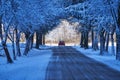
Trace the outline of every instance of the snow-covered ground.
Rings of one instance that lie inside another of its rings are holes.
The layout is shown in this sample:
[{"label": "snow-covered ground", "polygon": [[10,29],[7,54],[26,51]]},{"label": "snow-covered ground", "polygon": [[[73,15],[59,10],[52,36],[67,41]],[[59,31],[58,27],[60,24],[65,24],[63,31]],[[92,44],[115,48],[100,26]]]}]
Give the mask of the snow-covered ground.
[{"label": "snow-covered ground", "polygon": [[[42,46],[40,50],[36,49],[33,48],[29,53],[28,56],[17,57],[17,58],[16,62],[15,60],[13,64],[6,64],[6,58],[4,57],[0,57],[0,80],[44,80],[47,66],[49,61],[49,59],[52,53],[52,52],[49,48],[51,47],[48,47]],[[10,51],[10,48],[9,49]]]},{"label": "snow-covered ground", "polygon": [[[114,55],[110,55],[112,54],[110,53],[107,55],[101,55],[103,56],[99,55],[100,50],[99,52],[99,50],[97,51],[91,50],[93,49],[88,49],[80,48],[80,46],[73,46],[73,48],[74,48],[82,53],[87,56],[93,59],[105,64],[110,67],[116,70],[120,71],[120,61],[117,61],[115,56]],[[111,47],[109,45],[109,52],[111,51]]]},{"label": "snow-covered ground", "polygon": [[[17,60],[12,64],[7,64],[6,62],[6,58],[4,57],[0,57],[0,80],[43,80],[45,79],[46,69],[50,59],[52,52],[50,48],[51,48],[50,44],[47,44],[50,46],[40,46],[40,49],[37,49],[33,48],[29,53],[27,56],[17,57]],[[91,49],[87,49],[79,48],[81,47],[76,44],[68,44],[66,45],[68,46],[72,46],[70,45],[74,46],[72,47],[79,51],[85,55],[89,57],[105,64],[112,68],[117,70],[120,71],[120,61],[117,61],[115,58],[115,56],[110,54],[111,55],[105,55],[101,56],[99,54],[99,50],[97,51],[95,51]],[[13,52],[12,51],[11,45],[8,45],[9,49],[9,52]],[[21,50],[23,54],[24,49],[23,45],[25,44],[21,44],[22,47]],[[109,45],[109,52],[112,52],[111,51],[111,47]],[[52,46],[57,46],[57,44],[53,44]],[[11,55],[12,58],[12,53],[10,53]],[[91,45],[90,43],[89,45]]]}]

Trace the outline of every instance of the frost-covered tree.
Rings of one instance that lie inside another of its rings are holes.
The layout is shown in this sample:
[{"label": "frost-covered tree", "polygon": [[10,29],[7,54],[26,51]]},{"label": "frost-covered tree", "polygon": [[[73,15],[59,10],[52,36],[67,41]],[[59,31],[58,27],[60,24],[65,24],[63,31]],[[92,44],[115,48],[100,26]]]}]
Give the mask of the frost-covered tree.
[{"label": "frost-covered tree", "polygon": [[79,25],[79,23],[77,22],[71,22],[71,20],[62,19],[55,29],[54,28],[51,32],[50,30],[46,37],[47,39],[47,41],[51,42],[50,41],[54,43],[59,42],[61,40],[63,40],[67,43],[74,42],[75,43],[76,42],[76,38],[78,38],[75,36],[79,36],[76,31],[76,29]]},{"label": "frost-covered tree", "polygon": [[[7,46],[6,42],[7,40],[9,28],[13,19],[12,9],[11,2],[12,1],[5,0],[1,0],[1,6],[0,4],[1,9],[0,10],[1,10],[0,14],[1,18],[0,22],[1,21],[0,25],[1,27],[0,26],[1,30],[0,28],[1,32],[0,30],[1,34],[0,32],[1,38],[1,40],[4,51],[6,55],[7,61],[8,63],[12,63],[13,62],[10,56]],[[3,29],[2,30],[2,28],[3,28]],[[3,34],[3,32],[4,32],[4,33]]]},{"label": "frost-covered tree", "polygon": [[[33,35],[36,31],[36,34],[38,38],[37,41],[41,40],[42,40],[40,36],[39,38],[40,34],[46,35],[45,34],[50,28],[51,30],[53,26],[54,28],[54,24],[56,24],[56,21],[59,22],[59,19],[66,17],[65,13],[64,8],[67,4],[66,5],[64,4],[66,1],[56,0],[57,1],[53,0],[40,1],[38,0],[20,0],[22,1],[17,1],[17,2],[19,5],[18,10],[16,12],[15,17],[16,15],[16,20],[18,24],[18,29],[24,33],[25,33],[26,37],[26,48],[24,54],[27,54],[30,49],[29,48],[30,44],[27,45],[27,42],[31,42],[31,45],[33,41],[32,40]],[[38,49],[38,45],[36,45],[37,47]],[[35,42],[37,43],[39,42]]]},{"label": "frost-covered tree", "polygon": [[118,30],[116,30],[116,36],[117,40],[116,43],[117,45],[116,48],[117,46],[116,51],[117,49],[116,54],[116,59],[119,60],[120,60],[120,0],[118,3],[118,14],[117,25],[116,26]]},{"label": "frost-covered tree", "polygon": [[[119,30],[118,31],[119,27],[119,8],[118,11],[118,17],[117,14],[117,6],[118,0],[0,0],[0,25],[1,23],[0,30],[0,36],[3,43],[5,40],[5,45],[8,37],[12,42],[13,45],[16,41],[16,49],[17,53],[19,56],[21,55],[19,43],[20,39],[20,34],[23,33],[25,34],[26,40],[26,45],[24,53],[24,55],[27,55],[29,51],[33,46],[33,38],[35,33],[36,35],[36,48],[39,48],[39,45],[43,43],[44,43],[45,39],[44,35],[50,30],[51,30],[59,24],[61,19],[71,20],[71,23],[77,20],[76,23],[77,21],[80,25],[78,31],[80,31],[81,35],[81,40],[80,45],[85,48],[88,48],[89,34],[91,33],[92,44],[92,48],[95,50],[99,49],[98,48],[98,41],[100,41],[100,54],[103,55],[105,51],[108,51],[109,37],[111,37],[111,39],[113,46],[113,53],[114,51],[114,41],[113,36],[116,28],[117,40],[117,56],[119,56]],[[11,33],[7,33],[11,30],[10,27],[14,28],[12,33],[16,34],[16,40],[15,42],[14,39],[15,35],[12,35],[11,37]],[[2,36],[2,26],[4,29],[5,36]],[[13,52],[14,54],[14,49]],[[15,59],[15,54],[14,57]]]},{"label": "frost-covered tree", "polygon": [[[103,52],[108,50],[109,35],[111,35],[112,42],[113,44],[113,36],[115,29],[115,25],[114,18],[111,12],[111,8],[108,4],[107,0],[86,0],[81,3],[80,3],[70,6],[66,8],[66,12],[67,10],[70,16],[71,14],[71,16],[76,18],[79,19],[80,24],[84,25],[80,28],[81,34],[81,46],[82,46],[86,47],[84,46],[86,45],[87,48],[87,45],[84,43],[89,43],[87,42],[86,42],[88,38],[86,33],[92,31],[92,40],[93,48],[95,49],[99,47],[97,46],[98,40],[98,36],[100,36],[100,53],[101,55],[105,53]],[[117,0],[115,0],[110,3],[112,3],[111,5],[115,11],[116,11],[117,4]],[[115,13],[114,11],[114,15],[116,15],[116,12]]]}]

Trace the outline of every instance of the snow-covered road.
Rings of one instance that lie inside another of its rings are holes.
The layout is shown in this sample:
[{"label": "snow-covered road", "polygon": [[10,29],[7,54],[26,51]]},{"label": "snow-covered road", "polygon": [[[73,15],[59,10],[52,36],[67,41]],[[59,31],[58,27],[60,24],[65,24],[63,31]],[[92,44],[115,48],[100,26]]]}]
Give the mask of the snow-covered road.
[{"label": "snow-covered road", "polygon": [[50,61],[48,65],[47,70],[46,79],[44,80],[120,80],[120,72],[112,69],[112,68],[109,67],[99,62],[84,55],[80,52],[75,49],[71,47],[67,47],[61,46],[63,47],[56,47],[52,48],[53,50],[53,54],[50,59]]}]

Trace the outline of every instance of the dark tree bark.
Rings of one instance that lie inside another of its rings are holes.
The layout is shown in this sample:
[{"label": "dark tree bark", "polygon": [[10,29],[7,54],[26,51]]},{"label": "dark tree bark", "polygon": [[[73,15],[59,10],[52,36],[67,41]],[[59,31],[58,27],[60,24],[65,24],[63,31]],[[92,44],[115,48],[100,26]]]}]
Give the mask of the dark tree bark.
[{"label": "dark tree bark", "polygon": [[[120,60],[120,1],[118,1],[118,12],[116,17],[116,13],[114,9],[111,5],[110,1],[108,0],[108,3],[110,7],[111,14],[115,23],[116,33],[116,59],[119,60]],[[117,18],[117,16],[118,16],[118,17]]]},{"label": "dark tree bark", "polygon": [[99,49],[98,46],[98,36],[97,32],[95,32],[94,37],[93,48],[94,50],[98,50]]},{"label": "dark tree bark", "polygon": [[30,33],[25,33],[26,40],[26,44],[25,49],[23,54],[26,55],[27,55],[29,50],[29,46],[30,38],[29,39]]},{"label": "dark tree bark", "polygon": [[17,29],[15,29],[16,35],[16,51],[18,56],[21,56],[20,46],[19,41],[20,43],[20,31],[19,33]]},{"label": "dark tree bark", "polygon": [[1,26],[2,22],[2,15],[0,15],[0,36],[1,40],[3,40],[2,29],[2,24]]},{"label": "dark tree bark", "polygon": [[115,27],[118,27],[118,30],[116,30],[116,59],[119,60],[120,60],[120,0],[119,2],[118,5],[119,3],[118,8],[118,15],[117,26]]},{"label": "dark tree bark", "polygon": [[13,29],[11,28],[12,29],[8,31],[9,33],[8,37],[12,43],[12,47],[13,55],[13,59],[16,60],[16,55],[15,50],[15,46],[14,41],[15,43],[14,36],[15,38],[14,34],[15,36],[14,31],[14,27]]},{"label": "dark tree bark", "polygon": [[45,45],[45,34],[42,34],[43,41],[43,45]]},{"label": "dark tree bark", "polygon": [[2,41],[2,45],[5,52],[7,59],[8,64],[9,63],[13,63],[13,62],[10,56],[9,52],[7,48],[6,42]]},{"label": "dark tree bark", "polygon": [[108,52],[108,48],[109,42],[109,33],[107,31],[106,35],[106,39],[105,50],[106,51]]},{"label": "dark tree bark", "polygon": [[117,32],[116,35],[116,59],[119,60],[120,60],[120,32]]},{"label": "dark tree bark", "polygon": [[23,54],[26,55],[27,55],[30,49],[29,48],[29,43],[30,39],[27,39],[26,42],[26,46]]},{"label": "dark tree bark", "polygon": [[14,30],[12,35],[13,37],[12,36],[13,40],[12,38],[12,43],[13,55],[13,59],[16,60],[15,48],[15,46],[14,41],[15,43],[14,38]]},{"label": "dark tree bark", "polygon": [[12,45],[13,55],[13,59],[16,60],[16,56],[15,51],[14,41],[13,40]]},{"label": "dark tree bark", "polygon": [[81,42],[80,43],[81,47],[85,48],[86,50],[88,47],[88,33],[90,32],[86,31],[82,31],[81,34]]},{"label": "dark tree bark", "polygon": [[81,42],[80,43],[81,47],[84,47],[84,34],[85,33],[81,32]]},{"label": "dark tree bark", "polygon": [[91,33],[92,37],[92,48],[94,48],[94,31],[92,29]]},{"label": "dark tree bark", "polygon": [[85,34],[84,46],[85,49],[88,49],[88,31],[87,31],[83,34]]},{"label": "dark tree bark", "polygon": [[40,33],[36,32],[36,46],[35,46],[38,50],[39,48],[40,43],[39,38],[39,34]]},{"label": "dark tree bark", "polygon": [[39,49],[39,46],[42,45],[42,33],[40,32],[36,32],[36,48]]},{"label": "dark tree bark", "polygon": [[34,36],[33,34],[30,39],[30,49],[32,49],[33,48]]},{"label": "dark tree bark", "polygon": [[39,37],[40,45],[43,45],[42,36],[42,34],[41,31]]},{"label": "dark tree bark", "polygon": [[103,55],[105,50],[105,39],[104,34],[105,30],[103,28],[100,33],[100,55]]},{"label": "dark tree bark", "polygon": [[115,54],[114,43],[114,38],[113,37],[114,33],[112,35],[111,33],[111,38],[112,48],[112,52],[114,56]]},{"label": "dark tree bark", "polygon": [[[5,36],[5,41],[3,40],[2,29],[2,24],[1,26],[2,22],[2,16],[0,16],[0,36],[2,43],[3,48],[6,55],[7,61],[9,63],[13,63],[13,62],[10,56],[6,43],[7,36]],[[7,34],[6,32],[5,34]]]},{"label": "dark tree bark", "polygon": [[26,33],[25,32],[26,42],[26,46],[23,54],[26,55],[27,55],[30,49],[31,49],[31,44],[30,46],[31,42],[32,39],[31,38],[33,37],[33,33],[28,33],[30,32]]},{"label": "dark tree bark", "polygon": [[0,33],[1,31],[0,35],[1,33],[1,39],[3,48],[5,52],[8,64],[9,63],[13,63],[13,62],[10,56],[7,46],[5,41],[7,40],[4,41],[3,39],[2,32],[2,26],[0,24],[0,29],[1,27],[0,31],[1,29]]}]

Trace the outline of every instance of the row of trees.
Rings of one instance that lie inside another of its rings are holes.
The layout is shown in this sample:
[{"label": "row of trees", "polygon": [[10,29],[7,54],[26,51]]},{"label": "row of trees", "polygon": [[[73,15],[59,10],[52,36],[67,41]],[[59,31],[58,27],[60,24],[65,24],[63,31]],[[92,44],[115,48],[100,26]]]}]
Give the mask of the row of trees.
[{"label": "row of trees", "polygon": [[[92,35],[92,45],[93,49],[97,50],[98,48],[98,43],[100,38],[100,54],[103,55],[105,50],[106,52],[108,49],[109,36],[110,37],[114,48],[114,42],[113,35],[116,30],[117,45],[117,49],[116,54],[118,61],[120,58],[120,39],[119,35],[120,31],[119,24],[120,26],[120,6],[119,9],[117,3],[119,2],[116,0],[112,1],[112,0],[66,0],[44,0],[46,1],[38,0],[0,0],[0,36],[2,44],[2,46],[5,52],[7,59],[8,63],[12,63],[13,62],[10,56],[7,46],[6,42],[8,38],[11,40],[13,49],[13,58],[16,59],[16,54],[21,57],[20,46],[20,38],[21,33],[25,33],[26,43],[25,49],[23,55],[27,55],[29,51],[33,46],[33,39],[35,32],[36,34],[36,48],[39,48],[39,45],[43,43],[44,44],[44,35],[49,31],[47,30],[51,30],[59,24],[60,22],[59,20],[64,18],[68,20],[68,19],[72,18],[74,22],[75,18],[79,20],[76,21],[80,24],[80,26],[79,30],[77,27],[77,30],[81,32],[81,40],[80,44],[82,48],[83,47],[88,48],[88,35],[91,31]],[[14,43],[17,43],[15,47]],[[43,38],[43,42],[42,41],[42,36]],[[15,52],[15,48],[16,46],[16,51]]]},{"label": "row of trees", "polygon": [[[13,63],[13,61],[11,57],[10,58],[10,53],[7,46],[7,41],[8,39],[11,41],[13,50],[13,59],[16,60],[16,56],[21,56],[22,54],[27,55],[30,49],[32,49],[33,46],[34,34],[36,34],[36,48],[39,48],[39,45],[44,44],[45,39],[45,35],[48,31],[49,30],[53,29],[55,26],[59,24],[61,18],[66,18],[70,15],[66,13],[65,7],[72,5],[73,5],[82,1],[84,0],[44,0],[46,1],[42,0],[0,0],[0,35],[2,46],[6,55],[7,61],[9,63]],[[26,45],[25,48],[24,53],[21,53],[20,48],[20,43],[21,33],[24,33],[26,41]]]},{"label": "row of trees", "polygon": [[80,44],[82,48],[83,47],[87,49],[88,47],[88,43],[89,33],[91,33],[92,47],[95,50],[99,49],[98,48],[98,44],[100,41],[100,55],[104,55],[106,51],[107,53],[108,51],[108,45],[110,40],[111,40],[112,46],[112,51],[115,56],[114,41],[114,40],[113,36],[115,32],[116,34],[116,40],[117,38],[116,42],[117,46],[116,44],[116,59],[119,60],[120,60],[120,36],[119,38],[120,34],[120,27],[119,29],[120,21],[119,17],[120,15],[120,2],[117,0],[86,0],[87,1],[83,1],[83,2],[76,5],[71,6],[65,9],[70,13],[68,14],[70,14],[75,18],[77,18],[79,20],[80,26],[79,30],[81,34],[81,40]]},{"label": "row of trees", "polygon": [[40,45],[45,43],[45,34],[50,30],[56,25],[59,23],[59,18],[63,18],[65,16],[61,14],[65,12],[60,4],[65,4],[61,2],[59,5],[59,2],[52,0],[41,1],[37,0],[0,0],[0,35],[2,46],[6,55],[7,61],[9,63],[13,63],[13,61],[11,57],[10,58],[10,53],[7,46],[7,39],[8,39],[12,42],[13,54],[13,59],[16,60],[16,56],[21,56],[22,54],[20,50],[20,43],[21,33],[24,33],[26,40],[26,44],[25,49],[23,55],[27,55],[30,49],[32,49],[33,46],[34,34],[36,34],[36,48],[39,48],[39,44]]}]

